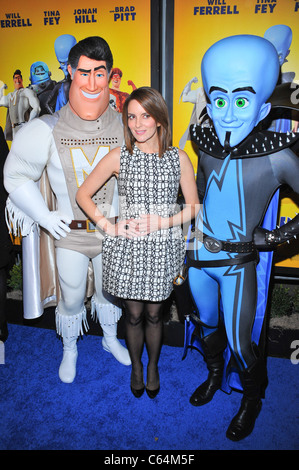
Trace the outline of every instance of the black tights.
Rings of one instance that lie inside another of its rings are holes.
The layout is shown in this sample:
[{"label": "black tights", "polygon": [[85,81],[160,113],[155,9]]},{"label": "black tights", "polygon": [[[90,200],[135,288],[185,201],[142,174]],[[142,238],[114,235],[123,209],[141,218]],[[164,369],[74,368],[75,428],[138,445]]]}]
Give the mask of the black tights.
[{"label": "black tights", "polygon": [[163,333],[162,303],[155,303],[132,300],[124,300],[125,310],[126,340],[132,363],[132,370],[131,383],[133,387],[137,389],[142,387],[143,383],[143,367],[141,359],[145,342],[148,355],[147,378],[147,388],[151,390],[157,389],[159,385],[158,362],[162,345]]}]

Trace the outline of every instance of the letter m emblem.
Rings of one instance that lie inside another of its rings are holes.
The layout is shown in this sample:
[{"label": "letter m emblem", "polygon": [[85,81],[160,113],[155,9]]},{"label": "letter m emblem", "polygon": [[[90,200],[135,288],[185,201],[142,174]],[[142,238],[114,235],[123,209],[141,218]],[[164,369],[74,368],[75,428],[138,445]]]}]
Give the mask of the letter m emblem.
[{"label": "letter m emblem", "polygon": [[95,155],[90,158],[86,154],[81,148],[74,148],[70,149],[73,168],[78,188],[79,188],[86,178],[95,167],[102,158],[109,152],[110,148],[109,146],[99,146],[96,151]]}]

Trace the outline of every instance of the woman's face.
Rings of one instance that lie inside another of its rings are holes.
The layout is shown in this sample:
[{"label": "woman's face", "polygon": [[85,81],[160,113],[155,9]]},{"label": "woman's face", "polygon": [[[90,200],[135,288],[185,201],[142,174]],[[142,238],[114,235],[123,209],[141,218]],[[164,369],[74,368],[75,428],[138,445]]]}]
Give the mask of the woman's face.
[{"label": "woman's face", "polygon": [[131,100],[128,106],[128,126],[140,149],[145,148],[151,148],[151,151],[157,151],[159,146],[157,128],[161,125],[155,121],[155,120],[141,105],[137,100]]}]

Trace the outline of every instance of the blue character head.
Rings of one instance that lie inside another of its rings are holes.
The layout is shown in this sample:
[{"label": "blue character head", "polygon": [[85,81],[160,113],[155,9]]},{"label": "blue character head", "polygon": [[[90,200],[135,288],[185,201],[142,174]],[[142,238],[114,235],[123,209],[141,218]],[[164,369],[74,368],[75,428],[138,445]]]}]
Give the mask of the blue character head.
[{"label": "blue character head", "polygon": [[66,77],[68,74],[67,68],[68,64],[68,57],[70,49],[74,46],[77,42],[74,36],[68,34],[64,34],[56,38],[54,45],[55,53],[61,69]]},{"label": "blue character head", "polygon": [[292,31],[290,27],[286,25],[274,25],[266,30],[266,31],[263,37],[272,43],[276,49],[278,54],[279,60],[280,65],[283,65],[287,61],[286,57],[289,55],[292,38]]},{"label": "blue character head", "polygon": [[279,73],[279,64],[278,57],[275,47],[268,41],[261,37],[249,35],[240,35],[226,38],[219,41],[210,47],[203,57],[201,70],[204,88],[210,102],[207,106],[207,111],[214,124],[217,135],[222,146],[227,147],[234,147],[244,140],[259,122],[265,118],[270,111],[271,105],[266,102],[271,95],[277,82]]},{"label": "blue character head", "polygon": [[45,82],[50,79],[51,73],[46,63],[39,61],[37,61],[32,64],[30,68],[30,81],[32,85],[36,85]]}]

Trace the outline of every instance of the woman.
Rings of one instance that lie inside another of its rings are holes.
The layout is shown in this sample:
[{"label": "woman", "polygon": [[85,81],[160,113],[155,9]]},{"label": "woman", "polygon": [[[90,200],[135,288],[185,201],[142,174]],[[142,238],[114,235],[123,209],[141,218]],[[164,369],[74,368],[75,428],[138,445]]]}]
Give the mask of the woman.
[{"label": "woman", "polygon": [[[162,311],[163,301],[168,298],[172,290],[172,282],[182,266],[185,255],[185,244],[180,224],[186,223],[196,216],[199,205],[193,167],[186,153],[171,146],[171,134],[167,106],[161,95],[155,89],[143,87],[133,91],[126,101],[123,110],[125,145],[112,151],[101,160],[79,189],[77,193],[77,201],[83,210],[96,224],[99,230],[105,233],[103,244],[103,288],[123,300],[125,309],[126,340],[132,363],[131,384],[132,393],[137,397],[141,396],[145,389],[150,398],[154,398],[159,391],[160,385],[158,363],[162,343],[163,325]],[[93,194],[113,175],[117,176],[120,205],[120,218],[114,226],[100,211],[92,200]],[[148,354],[147,379],[145,388],[143,376],[143,365],[141,359],[145,342]],[[180,185],[185,201],[184,210],[177,210],[176,201]]]}]

